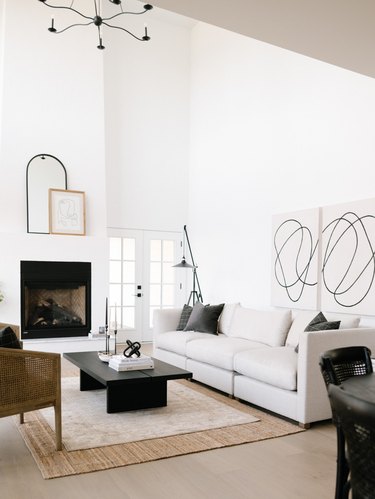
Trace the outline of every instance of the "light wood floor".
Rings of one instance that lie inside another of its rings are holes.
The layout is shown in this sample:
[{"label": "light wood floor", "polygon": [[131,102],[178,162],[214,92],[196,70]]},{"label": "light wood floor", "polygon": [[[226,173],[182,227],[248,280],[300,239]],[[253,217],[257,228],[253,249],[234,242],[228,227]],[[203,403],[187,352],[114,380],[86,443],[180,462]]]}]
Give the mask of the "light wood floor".
[{"label": "light wood floor", "polygon": [[[0,419],[0,495],[2,499],[157,499],[332,499],[334,495],[336,448],[335,430],[330,423],[318,423],[305,432],[275,439],[142,464],[76,476],[50,480],[43,480],[11,417]],[[63,366],[64,374],[70,376],[73,372],[64,361]]]}]

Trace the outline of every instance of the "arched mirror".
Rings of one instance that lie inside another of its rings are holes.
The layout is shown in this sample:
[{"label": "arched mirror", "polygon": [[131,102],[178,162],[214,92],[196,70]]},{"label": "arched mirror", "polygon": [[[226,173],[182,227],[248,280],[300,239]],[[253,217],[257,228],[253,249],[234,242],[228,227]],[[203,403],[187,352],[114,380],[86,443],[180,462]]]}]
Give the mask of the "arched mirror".
[{"label": "arched mirror", "polygon": [[48,194],[50,188],[59,189],[67,189],[67,175],[65,167],[56,157],[46,154],[40,154],[33,157],[29,162],[27,166],[26,180],[27,202],[27,233],[49,233],[49,219]]}]

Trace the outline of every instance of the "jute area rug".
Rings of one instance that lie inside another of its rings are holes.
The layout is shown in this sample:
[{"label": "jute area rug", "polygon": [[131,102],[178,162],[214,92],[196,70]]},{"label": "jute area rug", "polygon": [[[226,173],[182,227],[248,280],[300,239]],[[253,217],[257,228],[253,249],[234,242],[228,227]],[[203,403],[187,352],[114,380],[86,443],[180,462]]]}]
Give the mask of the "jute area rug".
[{"label": "jute area rug", "polygon": [[102,470],[236,445],[278,437],[302,431],[298,426],[239,402],[196,383],[185,381],[168,382],[168,407],[108,415],[105,411],[105,391],[79,392],[78,377],[62,379],[63,409],[63,451],[55,452],[55,439],[53,417],[53,410],[48,409],[27,413],[25,417],[25,424],[18,426],[20,432],[44,478],[49,479]]}]

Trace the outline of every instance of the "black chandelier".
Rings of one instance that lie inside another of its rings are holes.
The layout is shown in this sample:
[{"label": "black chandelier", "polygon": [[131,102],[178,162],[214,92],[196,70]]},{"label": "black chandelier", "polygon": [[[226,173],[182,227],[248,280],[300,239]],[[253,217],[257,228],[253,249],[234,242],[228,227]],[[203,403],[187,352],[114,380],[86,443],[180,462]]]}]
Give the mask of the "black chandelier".
[{"label": "black chandelier", "polygon": [[101,50],[105,49],[102,38],[102,25],[106,26],[110,28],[119,29],[127,33],[139,41],[149,41],[147,26],[145,26],[144,36],[138,37],[125,28],[107,23],[110,21],[124,15],[139,15],[144,14],[152,9],[154,7],[149,4],[145,4],[142,11],[138,12],[123,11],[122,0],[109,0],[111,3],[119,6],[120,12],[109,17],[103,17],[102,12],[102,0],[93,0],[94,8],[94,16],[89,16],[78,11],[74,6],[75,0],[70,0],[70,6],[58,6],[47,3],[47,0],[38,0],[47,6],[56,9],[62,9],[74,12],[83,18],[89,21],[85,23],[78,23],[70,25],[60,30],[55,29],[55,21],[52,16],[51,25],[48,29],[51,33],[61,34],[71,28],[78,26],[86,26],[93,25],[97,27],[98,31],[99,45],[96,47]]}]

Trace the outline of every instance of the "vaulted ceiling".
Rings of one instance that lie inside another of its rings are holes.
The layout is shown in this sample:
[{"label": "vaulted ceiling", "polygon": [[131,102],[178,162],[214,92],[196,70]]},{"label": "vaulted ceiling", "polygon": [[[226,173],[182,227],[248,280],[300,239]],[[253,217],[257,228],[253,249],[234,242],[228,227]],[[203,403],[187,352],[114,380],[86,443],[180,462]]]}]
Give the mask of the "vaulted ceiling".
[{"label": "vaulted ceiling", "polygon": [[154,0],[153,5],[165,9],[263,41],[308,56],[375,78],[375,0]]}]

